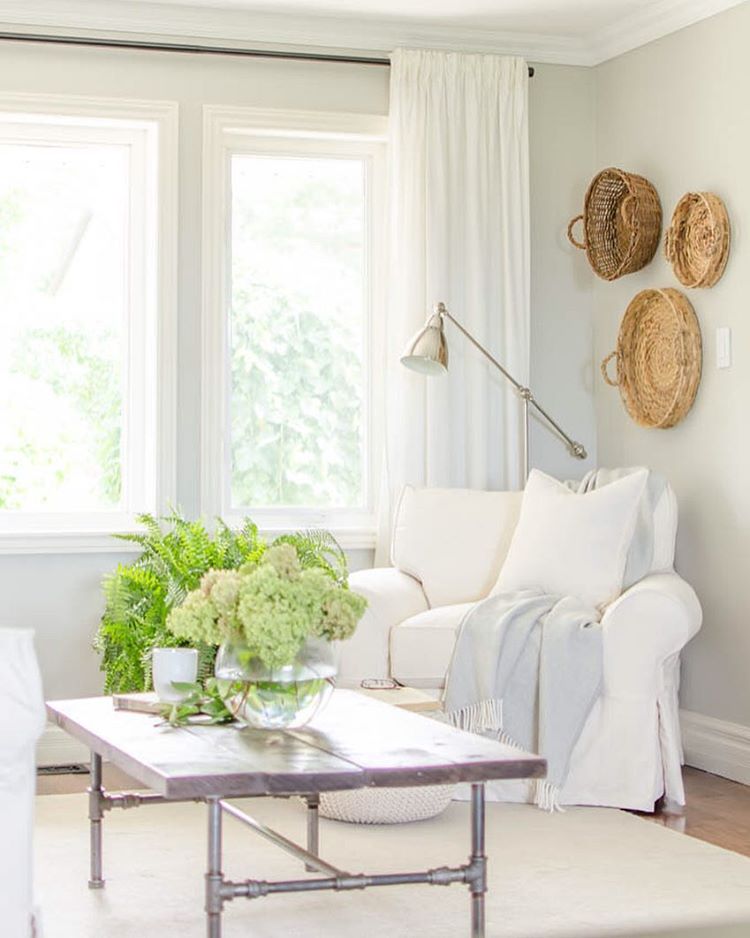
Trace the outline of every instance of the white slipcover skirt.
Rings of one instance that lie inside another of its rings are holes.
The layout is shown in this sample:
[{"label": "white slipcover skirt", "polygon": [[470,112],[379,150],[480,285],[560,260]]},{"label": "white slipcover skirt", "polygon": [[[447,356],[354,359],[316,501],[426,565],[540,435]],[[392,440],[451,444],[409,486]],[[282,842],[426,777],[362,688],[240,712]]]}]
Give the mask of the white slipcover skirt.
[{"label": "white slipcover skirt", "polygon": [[33,832],[33,806],[35,790],[35,745],[45,726],[45,713],[41,680],[33,643],[34,632],[30,630],[0,628],[0,844],[0,932],[4,938],[29,938],[32,932],[33,882],[32,836]]}]

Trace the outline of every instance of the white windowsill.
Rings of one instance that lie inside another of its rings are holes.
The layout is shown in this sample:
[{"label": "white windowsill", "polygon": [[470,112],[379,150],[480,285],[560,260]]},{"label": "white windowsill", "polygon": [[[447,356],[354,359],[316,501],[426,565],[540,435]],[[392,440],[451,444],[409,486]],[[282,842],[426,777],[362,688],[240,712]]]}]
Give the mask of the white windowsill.
[{"label": "white windowsill", "polygon": [[[341,529],[327,528],[344,550],[365,549],[374,549],[376,542],[376,532],[371,529],[361,529],[347,528]],[[302,530],[309,526],[301,525],[297,527],[272,528],[267,526],[260,527],[260,534],[269,542],[281,535],[292,533],[296,530]]]},{"label": "white windowsill", "polygon": [[[35,531],[31,532],[0,532],[0,555],[89,554],[121,553],[127,554],[140,552],[138,545],[115,538],[111,532],[101,531]],[[339,529],[331,532],[344,550],[365,549],[373,549],[375,545],[375,532],[370,529]],[[282,534],[290,533],[295,528],[265,528],[259,533],[269,541]]]},{"label": "white windowsill", "polygon": [[0,532],[0,555],[45,554],[133,553],[139,553],[138,545],[115,538],[111,532],[99,531],[35,531],[31,532]]}]

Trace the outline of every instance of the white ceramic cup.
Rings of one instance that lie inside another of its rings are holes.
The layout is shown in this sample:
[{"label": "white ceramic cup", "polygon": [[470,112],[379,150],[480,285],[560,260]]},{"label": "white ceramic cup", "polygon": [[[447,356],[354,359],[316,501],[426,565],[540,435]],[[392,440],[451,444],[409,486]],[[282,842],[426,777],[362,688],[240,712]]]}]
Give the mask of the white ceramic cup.
[{"label": "white ceramic cup", "polygon": [[159,700],[166,703],[172,703],[179,702],[185,698],[185,693],[173,687],[172,682],[182,682],[191,683],[196,681],[198,664],[198,650],[189,648],[155,648],[152,652],[152,669],[154,686]]}]

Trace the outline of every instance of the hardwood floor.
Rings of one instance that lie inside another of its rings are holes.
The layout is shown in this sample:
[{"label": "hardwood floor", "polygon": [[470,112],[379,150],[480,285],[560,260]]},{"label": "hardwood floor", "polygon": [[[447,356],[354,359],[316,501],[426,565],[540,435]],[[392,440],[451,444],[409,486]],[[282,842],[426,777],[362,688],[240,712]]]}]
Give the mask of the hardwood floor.
[{"label": "hardwood floor", "polygon": [[675,816],[661,812],[651,815],[638,815],[649,821],[659,823],[697,838],[750,857],[750,787],[693,768],[685,767],[684,772],[687,805],[684,816]]},{"label": "hardwood floor", "polygon": [[[687,796],[687,807],[683,816],[676,816],[660,812],[653,814],[639,814],[646,822],[659,823],[689,835],[750,857],[750,787],[691,768],[685,768],[684,773]],[[87,775],[39,776],[37,788],[39,795],[84,792],[88,783]],[[111,790],[138,788],[138,784],[110,765],[104,765],[104,784]]]}]

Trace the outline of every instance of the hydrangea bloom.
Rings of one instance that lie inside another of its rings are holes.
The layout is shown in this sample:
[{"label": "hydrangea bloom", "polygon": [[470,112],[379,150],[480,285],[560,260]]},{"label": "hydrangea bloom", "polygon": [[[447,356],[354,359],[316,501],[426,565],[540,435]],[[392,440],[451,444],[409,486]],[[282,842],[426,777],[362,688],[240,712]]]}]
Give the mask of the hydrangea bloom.
[{"label": "hydrangea bloom", "polygon": [[220,634],[218,627],[218,616],[210,599],[199,589],[189,593],[182,604],[171,611],[167,620],[167,625],[176,636],[197,643],[213,644],[225,640]]},{"label": "hydrangea bloom", "polygon": [[294,545],[284,543],[269,548],[258,563],[247,564],[238,570],[210,571],[204,575],[199,588],[188,595],[182,605],[171,612],[166,624],[176,635],[191,641],[217,644],[230,639],[246,644],[248,652],[269,668],[275,669],[291,663],[308,637],[317,636],[330,641],[346,639],[352,635],[366,607],[366,600],[336,582],[320,568],[303,569]]},{"label": "hydrangea bloom", "polygon": [[323,601],[322,611],[323,615],[317,630],[318,634],[330,641],[348,639],[354,632],[357,624],[364,613],[368,602],[363,597],[347,590],[329,590]]}]

